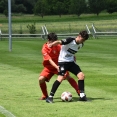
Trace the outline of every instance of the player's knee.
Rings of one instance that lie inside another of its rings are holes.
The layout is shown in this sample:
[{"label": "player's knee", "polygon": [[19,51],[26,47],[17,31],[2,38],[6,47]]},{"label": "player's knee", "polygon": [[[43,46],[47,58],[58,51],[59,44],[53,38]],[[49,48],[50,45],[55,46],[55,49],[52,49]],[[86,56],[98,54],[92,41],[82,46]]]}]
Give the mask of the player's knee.
[{"label": "player's knee", "polygon": [[77,74],[78,79],[80,80],[84,80],[85,78],[85,76],[83,72],[81,72]]},{"label": "player's knee", "polygon": [[64,80],[64,76],[58,76],[57,80],[60,82],[62,82]]},{"label": "player's knee", "polygon": [[64,76],[64,80],[68,80],[72,77],[68,75],[69,76]]},{"label": "player's knee", "polygon": [[39,76],[39,83],[43,83],[45,80],[46,79],[42,76]]}]

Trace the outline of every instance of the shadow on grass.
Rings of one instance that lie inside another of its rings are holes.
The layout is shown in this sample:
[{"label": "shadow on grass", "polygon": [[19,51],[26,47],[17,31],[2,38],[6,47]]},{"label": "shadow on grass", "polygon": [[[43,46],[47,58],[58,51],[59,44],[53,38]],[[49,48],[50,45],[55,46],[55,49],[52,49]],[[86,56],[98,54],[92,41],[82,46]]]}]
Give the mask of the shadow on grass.
[{"label": "shadow on grass", "polygon": [[[94,98],[94,97],[87,97],[88,100],[88,102],[94,101],[94,100],[112,100],[111,98],[103,98],[103,97],[97,97],[97,98]],[[79,100],[79,97],[73,97],[71,102],[77,102]],[[61,101],[60,97],[57,97],[53,99],[56,100],[56,102],[63,102]],[[59,98],[60,100],[58,100]],[[56,100],[57,99],[57,100]]]},{"label": "shadow on grass", "polygon": [[[113,99],[109,98],[98,97],[94,98],[96,97],[87,97],[88,102],[89,101],[100,100],[111,100]],[[78,101],[79,98],[77,97],[73,97],[73,101]]]}]

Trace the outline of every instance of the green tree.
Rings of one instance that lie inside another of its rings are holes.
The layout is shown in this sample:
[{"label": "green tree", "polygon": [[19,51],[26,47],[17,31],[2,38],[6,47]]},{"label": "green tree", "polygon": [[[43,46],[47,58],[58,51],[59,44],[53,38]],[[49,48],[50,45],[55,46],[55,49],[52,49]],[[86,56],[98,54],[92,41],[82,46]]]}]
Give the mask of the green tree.
[{"label": "green tree", "polygon": [[57,14],[61,17],[61,16],[64,12],[64,3],[59,1],[58,1],[55,6],[55,9],[54,9]]},{"label": "green tree", "polygon": [[40,15],[43,19],[44,16],[44,14],[45,16],[48,11],[48,7],[47,0],[38,0],[34,7],[34,14],[36,15]]},{"label": "green tree", "polygon": [[26,7],[22,4],[20,4],[16,6],[16,12],[18,13],[23,12],[21,13],[26,12]]},{"label": "green tree", "polygon": [[69,7],[70,0],[50,0],[52,1],[48,0],[48,3],[50,8],[50,12],[53,14],[59,15],[61,17],[62,14],[68,14],[68,13],[69,9],[68,11]]},{"label": "green tree", "polygon": [[[20,10],[22,9],[19,10],[23,12],[23,13],[32,14],[33,13],[33,9],[35,4],[37,1],[38,0],[15,0],[15,5],[18,7],[16,8],[20,7],[21,8],[22,7],[24,9]],[[19,9],[17,9],[17,10],[18,10]]]},{"label": "green tree", "polygon": [[63,1],[64,5],[64,12],[65,14],[69,14],[70,1],[71,0],[65,0]]},{"label": "green tree", "polygon": [[2,13],[6,16],[8,16],[8,0],[1,0],[0,3],[0,13]]},{"label": "green tree", "polygon": [[0,13],[3,13],[5,9],[6,5],[5,4],[5,0],[1,0],[0,3]]},{"label": "green tree", "polygon": [[91,13],[97,14],[97,17],[101,11],[105,10],[106,6],[106,0],[88,0],[88,2],[89,8]]},{"label": "green tree", "polygon": [[35,5],[37,1],[38,0],[23,0],[23,3],[20,4],[22,4],[26,7],[26,11],[25,12],[29,14],[35,13],[33,11]]},{"label": "green tree", "polygon": [[57,0],[47,0],[48,10],[47,14],[48,13],[50,15],[55,15],[56,13],[56,6]]},{"label": "green tree", "polygon": [[69,8],[70,0],[47,0],[48,8],[48,13],[47,11],[48,15],[59,15],[61,17],[62,14],[68,14],[69,10]]},{"label": "green tree", "polygon": [[107,4],[106,9],[109,14],[111,14],[115,12],[117,12],[117,1],[115,0],[107,0]]},{"label": "green tree", "polygon": [[84,0],[70,0],[70,8],[69,9],[70,13],[78,15],[78,18],[83,12],[84,14],[84,12],[86,8],[86,1]]}]

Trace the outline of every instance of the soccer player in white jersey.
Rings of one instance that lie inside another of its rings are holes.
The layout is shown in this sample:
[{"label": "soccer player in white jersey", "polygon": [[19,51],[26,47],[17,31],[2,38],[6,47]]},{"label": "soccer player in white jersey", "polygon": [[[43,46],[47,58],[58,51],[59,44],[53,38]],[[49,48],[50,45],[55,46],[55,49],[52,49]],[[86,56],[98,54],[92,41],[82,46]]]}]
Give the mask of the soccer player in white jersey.
[{"label": "soccer player in white jersey", "polygon": [[76,63],[74,60],[74,54],[78,52],[80,48],[84,45],[84,43],[89,37],[88,33],[86,32],[88,31],[81,31],[77,37],[75,38],[70,37],[62,40],[55,41],[48,46],[51,47],[55,45],[60,44],[62,45],[61,50],[59,56],[58,62],[59,68],[58,77],[56,81],[54,82],[49,96],[46,100],[46,102],[51,103],[53,103],[53,97],[57,89],[61,83],[64,79],[64,77],[63,77],[66,72],[66,71],[70,71],[72,73],[77,76],[78,80],[78,83],[80,92],[80,96],[79,101],[87,101],[86,95],[84,91],[84,78],[85,78],[84,74],[80,68]]}]

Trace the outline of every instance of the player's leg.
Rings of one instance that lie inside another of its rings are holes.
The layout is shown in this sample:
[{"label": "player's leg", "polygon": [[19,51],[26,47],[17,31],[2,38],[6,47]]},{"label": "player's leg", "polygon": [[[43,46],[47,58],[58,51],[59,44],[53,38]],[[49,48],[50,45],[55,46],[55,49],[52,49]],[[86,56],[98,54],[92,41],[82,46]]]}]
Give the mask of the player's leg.
[{"label": "player's leg", "polygon": [[40,100],[43,100],[47,98],[48,96],[48,94],[46,82],[50,82],[49,81],[54,74],[49,71],[48,69],[44,68],[39,77],[39,85],[42,92],[42,98],[41,96]]},{"label": "player's leg", "polygon": [[61,83],[64,79],[64,77],[59,75],[57,79],[53,84],[49,97],[46,99],[46,102],[51,103],[53,103],[53,98],[56,92],[56,91]]},{"label": "player's leg", "polygon": [[42,98],[41,96],[40,100],[45,100],[48,96],[47,88],[45,80],[46,78],[44,76],[40,76],[39,79],[39,85],[42,92]]},{"label": "player's leg", "polygon": [[54,82],[49,96],[46,100],[46,102],[51,103],[53,103],[53,98],[56,91],[61,83],[64,79],[64,75],[66,72],[66,70],[65,65],[61,64],[63,65],[59,64],[59,68],[58,77],[56,81]]},{"label": "player's leg", "polygon": [[80,92],[79,87],[77,83],[74,78],[72,78],[69,74],[69,72],[66,72],[65,76],[64,74],[64,77],[69,83],[76,91],[79,96],[80,94]]},{"label": "player's leg", "polygon": [[78,77],[78,84],[80,92],[80,99],[78,100],[83,101],[87,101],[87,100],[84,89],[85,86],[84,81],[85,77],[79,66],[75,63],[72,63],[72,66],[69,68],[70,72],[71,72]]},{"label": "player's leg", "polygon": [[87,101],[87,100],[84,89],[84,81],[85,77],[83,72],[79,72],[77,75],[78,79],[78,81],[80,92],[80,97],[79,101]]},{"label": "player's leg", "polygon": [[59,86],[63,80],[64,79],[62,75],[61,77],[60,74],[57,79],[54,83],[51,90],[50,95],[50,96],[54,96],[55,93]]}]

